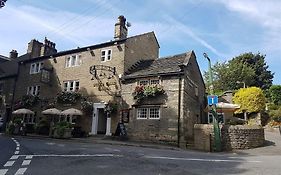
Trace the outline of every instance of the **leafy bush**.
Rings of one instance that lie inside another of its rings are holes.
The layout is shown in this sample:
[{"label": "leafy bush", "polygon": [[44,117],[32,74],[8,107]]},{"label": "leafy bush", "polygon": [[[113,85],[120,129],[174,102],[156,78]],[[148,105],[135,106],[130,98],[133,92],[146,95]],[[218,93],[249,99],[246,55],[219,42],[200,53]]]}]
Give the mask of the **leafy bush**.
[{"label": "leafy bush", "polygon": [[72,124],[68,122],[64,121],[60,122],[56,123],[56,124],[53,129],[54,130],[56,130],[57,134],[61,137],[63,137],[64,133],[65,133],[66,129],[70,129],[72,128]]},{"label": "leafy bush", "polygon": [[49,122],[47,120],[43,119],[41,120],[35,125],[35,129],[36,133],[46,135],[50,134],[49,133],[49,127],[50,129]]},{"label": "leafy bush", "polygon": [[243,88],[238,90],[235,94],[233,98],[234,103],[240,105],[240,109],[237,110],[236,113],[242,113],[245,111],[249,113],[255,112],[259,112],[265,109],[265,104],[266,100],[262,90],[259,88],[255,87],[251,87],[249,88]]},{"label": "leafy bush", "polygon": [[62,92],[58,94],[57,95],[56,99],[58,103],[71,104],[75,104],[77,101],[78,100],[81,98],[81,94],[76,92],[66,91],[68,92]]},{"label": "leafy bush", "polygon": [[92,113],[93,109],[93,102],[85,100],[81,101],[81,107],[83,111],[87,114],[88,114]]},{"label": "leafy bush", "polygon": [[7,126],[6,131],[7,134],[13,134],[15,129],[15,125],[11,120]]}]

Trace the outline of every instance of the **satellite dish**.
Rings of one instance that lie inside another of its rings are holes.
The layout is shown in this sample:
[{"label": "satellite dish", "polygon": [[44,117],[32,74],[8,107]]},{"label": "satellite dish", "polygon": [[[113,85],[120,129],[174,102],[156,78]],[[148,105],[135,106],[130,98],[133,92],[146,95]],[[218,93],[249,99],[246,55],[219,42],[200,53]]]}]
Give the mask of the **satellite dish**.
[{"label": "satellite dish", "polygon": [[132,26],[130,22],[127,22],[126,25],[127,27],[131,27]]}]

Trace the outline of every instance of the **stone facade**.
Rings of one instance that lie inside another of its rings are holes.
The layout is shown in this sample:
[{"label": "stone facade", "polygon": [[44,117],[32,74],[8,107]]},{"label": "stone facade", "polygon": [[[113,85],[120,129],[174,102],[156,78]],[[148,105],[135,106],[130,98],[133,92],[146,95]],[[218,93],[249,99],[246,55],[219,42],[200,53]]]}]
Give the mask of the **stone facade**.
[{"label": "stone facade", "polygon": [[[27,57],[19,61],[14,97],[14,108],[16,102],[32,90],[36,85],[40,88],[35,88],[39,93],[40,102],[29,108],[36,112],[36,120],[37,122],[44,117],[41,112],[52,104],[57,108],[62,110],[70,108],[81,109],[80,101],[74,104],[62,104],[56,103],[57,94],[65,90],[70,90],[67,84],[72,82],[72,86],[78,82],[80,86],[76,89],[84,98],[93,103],[93,111],[77,118],[76,124],[80,125],[85,132],[92,134],[98,134],[100,125],[99,122],[103,122],[101,127],[106,127],[106,135],[115,134],[118,122],[122,121],[123,110],[129,111],[128,121],[125,123],[129,139],[150,141],[165,142],[178,145],[185,148],[188,142],[193,142],[193,124],[200,123],[204,115],[203,111],[205,95],[205,86],[193,51],[165,58],[159,58],[159,44],[153,32],[143,34],[127,38],[126,27],[121,25],[125,25],[125,18],[121,16],[115,26],[115,30],[124,30],[122,31],[115,31],[115,40],[108,42],[86,47],[74,49],[56,53],[55,44],[45,39],[44,44],[36,40],[32,40],[28,45]],[[157,85],[162,87],[165,93],[137,102],[133,95],[134,90],[141,80],[157,80]],[[154,115],[158,115],[158,119],[138,119],[139,108],[150,108],[155,107]],[[115,111],[108,116],[105,112],[107,103],[113,103],[117,105],[117,111]],[[148,71],[144,70],[142,66],[146,66]],[[41,79],[47,76],[47,80]]]},{"label": "stone facade", "polygon": [[[263,146],[265,139],[264,133],[264,129],[258,126],[235,125],[220,125],[221,132],[222,148],[227,151],[235,149],[248,149]],[[195,132],[194,136],[195,138],[194,145],[196,149],[208,151],[212,151],[213,149],[214,140],[213,125],[203,124],[198,124],[194,125],[194,132]]]}]

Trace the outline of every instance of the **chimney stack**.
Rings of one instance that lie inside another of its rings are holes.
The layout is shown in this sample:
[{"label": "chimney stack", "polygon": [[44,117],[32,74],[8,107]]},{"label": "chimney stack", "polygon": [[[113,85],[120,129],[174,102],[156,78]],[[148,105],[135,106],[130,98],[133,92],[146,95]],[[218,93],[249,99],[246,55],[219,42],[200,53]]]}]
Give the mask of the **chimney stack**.
[{"label": "chimney stack", "polygon": [[29,42],[28,45],[27,53],[30,53],[31,58],[33,58],[43,56],[47,56],[52,54],[57,53],[56,47],[55,49],[56,44],[52,42],[45,37],[44,44],[34,39]]},{"label": "chimney stack", "polygon": [[115,32],[114,36],[115,40],[118,40],[127,38],[127,35],[128,31],[126,25],[126,18],[122,15],[118,17],[118,20],[116,24],[115,25]]},{"label": "chimney stack", "polygon": [[45,37],[44,42],[44,43],[41,48],[41,56],[45,56],[50,55],[56,53],[57,53],[57,51],[55,47],[57,45],[53,42],[52,42]]},{"label": "chimney stack", "polygon": [[10,53],[9,58],[12,59],[16,59],[18,56],[18,52],[16,50],[12,50]]}]

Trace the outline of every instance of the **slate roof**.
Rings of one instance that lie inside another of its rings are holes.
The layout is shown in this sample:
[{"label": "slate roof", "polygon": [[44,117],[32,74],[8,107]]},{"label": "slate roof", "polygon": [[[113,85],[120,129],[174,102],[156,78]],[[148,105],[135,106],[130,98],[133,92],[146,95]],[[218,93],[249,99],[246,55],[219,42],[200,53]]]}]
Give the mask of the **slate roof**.
[{"label": "slate roof", "polygon": [[189,52],[180,54],[162,58],[159,58],[155,60],[144,60],[139,62],[134,65],[125,73],[124,78],[124,79],[128,79],[142,77],[162,75],[166,75],[177,74],[181,72],[182,72],[181,66],[186,66],[189,62],[189,60],[192,54],[194,54],[192,50]]},{"label": "slate roof", "polygon": [[138,35],[137,35],[122,39],[118,40],[113,40],[111,41],[98,44],[87,46],[79,48],[62,51],[56,53],[51,55],[43,56],[30,59],[26,59],[22,61],[25,62],[31,62],[43,60],[48,59],[52,57],[57,57],[65,55],[77,53],[89,50],[95,49],[102,48],[114,45],[120,44],[126,42],[126,40],[131,39],[145,35],[153,35],[157,41],[158,47],[160,47],[156,37],[154,33],[155,32],[147,32],[149,33],[145,33]]},{"label": "slate roof", "polygon": [[0,63],[3,62],[9,61],[10,59],[8,57],[1,55],[0,56]]},{"label": "slate roof", "polygon": [[18,67],[18,62],[25,60],[30,59],[30,55],[29,54],[25,54],[15,59],[10,60],[12,61],[8,61],[1,63],[0,64],[0,79],[16,76],[17,75]]}]

